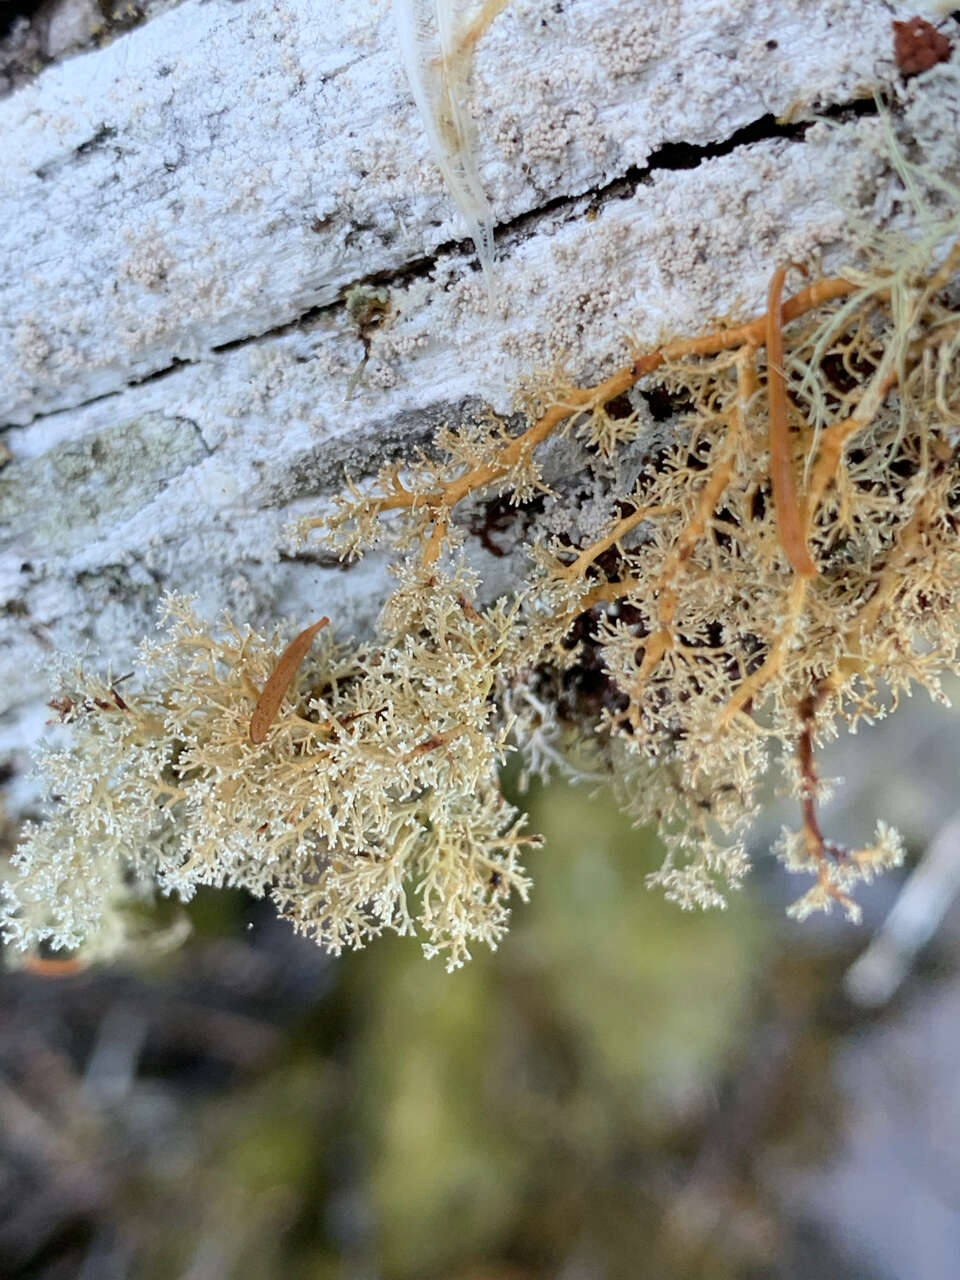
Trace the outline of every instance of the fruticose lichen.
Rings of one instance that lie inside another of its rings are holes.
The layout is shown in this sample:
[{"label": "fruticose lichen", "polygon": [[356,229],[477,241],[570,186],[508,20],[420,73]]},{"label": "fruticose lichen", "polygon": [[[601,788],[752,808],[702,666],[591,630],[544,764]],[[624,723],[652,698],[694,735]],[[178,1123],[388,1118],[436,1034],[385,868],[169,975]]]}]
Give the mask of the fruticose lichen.
[{"label": "fruticose lichen", "polygon": [[[659,828],[667,853],[653,880],[684,907],[717,905],[747,870],[744,835],[758,808],[758,782],[774,767],[798,796],[801,825],[780,840],[780,857],[815,881],[793,909],[799,915],[837,903],[855,916],[852,888],[902,857],[898,838],[881,823],[870,845],[855,851],[831,845],[820,829],[815,748],[824,738],[886,713],[916,685],[939,697],[941,674],[958,668],[960,464],[960,216],[936,214],[936,194],[911,238],[856,226],[850,266],[781,300],[778,270],[765,316],[642,352],[596,387],[578,388],[559,372],[536,380],[518,396],[519,428],[492,417],[439,433],[432,451],[367,483],[350,483],[331,514],[303,523],[346,557],[380,546],[393,550],[396,581],[372,641],[346,644],[333,624],[320,632],[275,715],[262,702],[283,643],[225,619],[212,631],[181,597],[163,601],[161,640],[143,642],[134,679],[121,684],[71,672],[54,706],[75,732],[73,745],[42,756],[53,813],[26,834],[7,893],[5,936],[18,948],[77,948],[90,958],[117,949],[128,927],[123,905],[159,890],[189,898],[199,885],[236,885],[271,898],[295,926],[335,953],[388,930],[422,935],[425,950],[459,966],[474,941],[497,944],[514,896],[527,897],[522,816],[500,793],[499,766],[515,745],[529,770],[608,780],[632,815]],[[488,601],[462,547],[480,500],[525,508],[524,563],[510,592]],[[547,483],[542,451],[565,436],[567,470]],[[578,511],[584,476],[606,477],[606,501]],[[654,429],[649,404],[658,399],[677,410],[668,433]],[[901,172],[914,192],[926,178],[901,158]]]}]

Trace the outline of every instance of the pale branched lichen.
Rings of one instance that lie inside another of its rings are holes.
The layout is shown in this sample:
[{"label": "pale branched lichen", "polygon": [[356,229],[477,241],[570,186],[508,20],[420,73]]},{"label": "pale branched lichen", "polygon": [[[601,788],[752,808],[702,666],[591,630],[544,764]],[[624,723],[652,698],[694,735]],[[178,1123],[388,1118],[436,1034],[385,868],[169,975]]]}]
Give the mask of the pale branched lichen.
[{"label": "pale branched lichen", "polygon": [[526,896],[528,882],[518,865],[521,820],[500,794],[496,775],[504,750],[504,729],[495,723],[490,685],[509,621],[503,611],[476,612],[470,603],[476,584],[463,572],[429,580],[412,568],[393,597],[384,630],[396,643],[345,649],[321,634],[262,745],[250,741],[251,711],[276,659],[277,644],[223,620],[216,635],[200,623],[187,600],[171,597],[164,602],[164,639],[141,646],[142,694],[77,674],[57,705],[76,730],[77,746],[45,754],[42,767],[59,802],[50,820],[32,830],[18,856],[21,878],[8,892],[16,911],[6,929],[15,944],[47,940],[56,948],[91,947],[99,953],[101,931],[116,934],[115,907],[155,885],[188,900],[199,885],[233,885],[274,897],[282,913],[332,952],[360,944],[388,928],[403,933],[421,929],[428,949],[459,965],[472,939],[494,944],[504,931],[510,895]]},{"label": "pale branched lichen", "polygon": [[[748,322],[660,345],[586,390],[555,375],[523,393],[521,430],[495,419],[440,433],[433,450],[405,468],[392,464],[371,484],[350,484],[331,516],[304,522],[347,557],[381,545],[395,550],[397,583],[371,642],[344,646],[332,626],[320,631],[275,714],[262,715],[262,697],[283,645],[225,621],[212,633],[180,598],[166,600],[162,641],[143,644],[136,680],[119,687],[78,674],[56,704],[76,730],[74,746],[44,757],[54,813],[26,836],[7,895],[5,934],[20,947],[90,948],[95,955],[117,940],[117,906],[159,888],[187,899],[200,884],[237,885],[272,898],[295,926],[335,952],[388,930],[421,934],[426,949],[460,965],[475,940],[494,945],[505,930],[512,895],[527,895],[520,815],[501,795],[497,773],[511,743],[525,752],[527,769],[608,780],[633,816],[657,825],[668,852],[653,880],[683,906],[716,906],[747,869],[743,837],[758,807],[758,783],[775,761],[800,802],[801,828],[783,835],[778,852],[788,866],[816,877],[794,914],[839,905],[854,916],[853,889],[903,856],[898,838],[881,823],[872,846],[848,851],[827,841],[820,828],[815,746],[844,727],[884,715],[916,685],[938,697],[941,674],[958,668],[960,559],[960,310],[956,302],[960,218],[926,213],[913,240],[859,231],[856,265],[780,299],[783,271],[775,273],[766,313]],[[480,499],[527,505],[532,540],[516,550],[515,588],[491,602],[463,557],[470,507]],[[580,475],[630,477],[586,513],[576,509]],[[676,407],[669,433],[652,434],[642,395],[653,392]],[[547,483],[542,446],[561,436],[575,464]]]}]

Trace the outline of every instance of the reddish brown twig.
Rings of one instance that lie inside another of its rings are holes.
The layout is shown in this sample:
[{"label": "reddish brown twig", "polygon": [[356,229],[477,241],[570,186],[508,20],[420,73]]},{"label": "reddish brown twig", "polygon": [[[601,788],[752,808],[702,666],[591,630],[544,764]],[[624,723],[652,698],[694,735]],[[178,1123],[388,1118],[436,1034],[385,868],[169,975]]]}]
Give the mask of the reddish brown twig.
[{"label": "reddish brown twig", "polygon": [[836,883],[831,871],[833,863],[844,858],[847,852],[842,846],[825,839],[820,825],[817,807],[819,787],[819,777],[816,769],[814,751],[814,736],[817,712],[827,691],[818,680],[811,692],[800,701],[798,712],[801,728],[797,746],[797,759],[800,778],[800,795],[802,819],[802,831],[805,847],[817,867],[817,881],[820,888],[848,912],[855,910],[852,900]]}]

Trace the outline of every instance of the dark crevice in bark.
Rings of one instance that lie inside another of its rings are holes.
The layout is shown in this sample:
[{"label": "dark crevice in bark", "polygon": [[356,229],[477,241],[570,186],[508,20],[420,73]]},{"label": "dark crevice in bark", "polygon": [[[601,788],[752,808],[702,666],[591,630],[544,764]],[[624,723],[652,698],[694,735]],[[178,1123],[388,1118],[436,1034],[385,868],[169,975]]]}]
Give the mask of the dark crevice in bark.
[{"label": "dark crevice in bark", "polygon": [[[826,107],[813,119],[782,123],[769,113],[741,127],[722,141],[704,144],[673,141],[662,144],[650,156],[645,166],[633,166],[616,178],[579,193],[560,195],[495,227],[496,241],[511,243],[528,238],[544,221],[561,213],[578,218],[586,208],[597,210],[610,201],[632,198],[640,187],[651,183],[658,173],[694,169],[707,160],[724,157],[743,147],[778,139],[803,143],[808,130],[822,118],[841,122],[878,114],[877,103],[872,96]],[[434,252],[396,267],[359,277],[342,286],[336,300],[313,306],[290,319],[262,331],[244,334],[209,348],[214,355],[230,352],[253,342],[271,340],[309,327],[314,321],[343,307],[345,295],[356,286],[383,286],[402,289],[415,280],[431,278],[446,258],[474,253],[473,241],[466,237],[442,242]],[[162,378],[193,361],[176,359],[168,365],[114,390],[90,399],[36,415],[33,421],[57,413],[83,408],[140,385]]]},{"label": "dark crevice in bark", "polygon": [[[681,142],[665,143],[651,154],[647,165],[630,167],[625,173],[610,181],[579,193],[561,195],[496,226],[493,232],[498,243],[525,237],[532,228],[549,216],[565,210],[578,217],[585,207],[597,209],[609,200],[630,198],[657,173],[696,168],[706,160],[726,156],[743,147],[775,139],[803,141],[807,132],[818,120],[829,119],[840,122],[878,114],[877,102],[871,97],[831,106],[818,113],[816,119],[781,124],[769,113],[735,131],[730,137],[720,142],[698,145]],[[397,268],[387,269],[356,278],[342,288],[337,300],[311,308],[294,319],[259,333],[236,338],[211,349],[217,352],[228,351],[260,339],[277,337],[307,326],[321,315],[334,311],[343,305],[343,295],[356,286],[383,286],[401,288],[418,279],[430,279],[445,258],[462,254],[473,256],[474,248],[471,238],[446,240],[431,254],[413,260]]]},{"label": "dark crevice in bark", "polygon": [[[727,156],[740,148],[771,140],[803,141],[807,132],[818,120],[829,119],[841,122],[878,114],[876,100],[871,97],[833,105],[818,113],[815,119],[786,123],[778,122],[772,114],[767,114],[737,130],[723,141],[699,145],[682,142],[667,142],[653,152],[645,166],[631,166],[625,173],[610,181],[579,193],[558,196],[497,225],[493,232],[498,243],[527,237],[531,230],[550,215],[566,210],[578,217],[585,207],[597,209],[610,200],[631,198],[640,186],[652,181],[657,173],[696,168],[706,160]],[[310,309],[294,319],[258,334],[237,338],[213,348],[217,352],[231,350],[253,340],[279,336],[308,325],[322,314],[334,311],[342,305],[343,295],[356,286],[383,286],[401,288],[418,279],[430,279],[445,258],[462,254],[474,256],[474,247],[471,238],[443,241],[432,254],[415,259],[397,268],[388,269],[357,278],[343,287],[337,300]]]},{"label": "dark crevice in bark", "polygon": [[[497,227],[495,233],[497,239],[521,232],[548,216],[567,209],[578,214],[584,206],[597,210],[609,201],[633,198],[639,187],[653,182],[658,173],[694,169],[707,160],[724,157],[744,147],[771,140],[803,141],[809,129],[820,120],[828,119],[840,122],[878,114],[877,102],[871,97],[831,106],[817,113],[816,118],[794,122],[779,122],[770,112],[735,131],[728,138],[718,142],[703,144],[672,141],[663,144],[652,152],[645,166],[632,166],[615,179],[575,195],[559,196]],[[462,241],[460,246],[469,251],[471,241]]]}]

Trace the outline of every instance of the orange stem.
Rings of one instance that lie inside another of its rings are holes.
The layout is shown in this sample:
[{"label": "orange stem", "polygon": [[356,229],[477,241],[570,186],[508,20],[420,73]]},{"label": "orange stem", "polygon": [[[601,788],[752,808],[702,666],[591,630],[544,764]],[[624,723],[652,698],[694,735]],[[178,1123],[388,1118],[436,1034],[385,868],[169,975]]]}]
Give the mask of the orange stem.
[{"label": "orange stem", "polygon": [[[767,318],[766,313],[745,324],[731,328],[717,330],[696,338],[675,340],[638,358],[633,365],[634,375],[638,378],[654,371],[665,362],[690,356],[707,356],[747,344],[758,346],[765,342]],[[782,322],[786,323],[825,303],[854,292],[857,286],[841,277],[824,278],[801,290],[782,305]]]},{"label": "orange stem", "polygon": [[775,271],[770,284],[766,320],[767,388],[769,408],[769,445],[772,492],[779,538],[789,561],[795,572],[804,577],[813,577],[818,572],[807,548],[803,523],[795,489],[787,415],[786,385],[783,370],[784,359],[782,290],[787,268],[781,267]]}]

